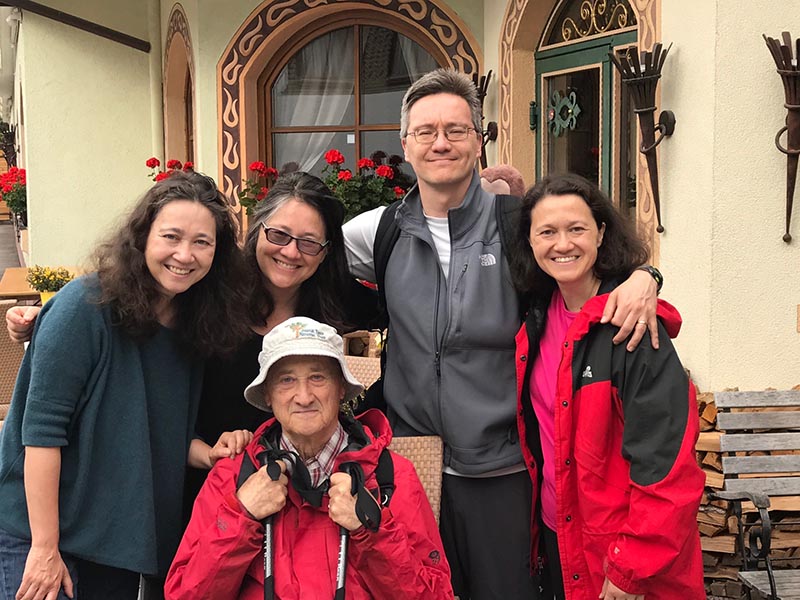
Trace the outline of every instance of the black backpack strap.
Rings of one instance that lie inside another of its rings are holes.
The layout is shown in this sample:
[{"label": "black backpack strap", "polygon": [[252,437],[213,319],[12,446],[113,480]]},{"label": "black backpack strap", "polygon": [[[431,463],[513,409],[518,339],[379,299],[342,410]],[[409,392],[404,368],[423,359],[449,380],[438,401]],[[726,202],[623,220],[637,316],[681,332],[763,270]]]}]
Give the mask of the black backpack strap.
[{"label": "black backpack strap", "polygon": [[379,503],[384,507],[388,506],[390,502],[395,489],[394,480],[394,475],[393,460],[390,452],[388,448],[384,448],[380,455],[375,473],[380,492]]},{"label": "black backpack strap", "polygon": [[259,466],[255,464],[249,454],[245,451],[242,461],[236,484],[236,489],[239,490],[246,480],[258,470]]},{"label": "black backpack strap", "polygon": [[[514,269],[513,263],[521,252],[526,252],[531,250],[522,247],[518,233],[522,201],[519,197],[503,194],[497,194],[495,202],[496,219],[503,249],[510,269]],[[523,321],[531,300],[524,294],[517,293],[521,320]]]},{"label": "black backpack strap", "polygon": [[395,220],[395,216],[402,200],[397,200],[388,206],[381,216],[373,245],[373,261],[381,308],[383,312],[384,326],[388,321],[388,315],[386,311],[385,282],[385,275],[390,255],[400,235],[400,229]]}]

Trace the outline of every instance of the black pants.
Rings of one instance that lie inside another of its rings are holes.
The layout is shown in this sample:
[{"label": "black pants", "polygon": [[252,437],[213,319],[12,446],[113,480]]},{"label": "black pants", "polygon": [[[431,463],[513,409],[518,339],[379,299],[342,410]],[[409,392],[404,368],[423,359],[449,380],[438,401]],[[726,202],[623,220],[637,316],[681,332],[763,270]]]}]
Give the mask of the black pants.
[{"label": "black pants", "polygon": [[530,563],[530,519],[532,488],[528,473],[524,471],[516,474],[490,478],[470,478],[448,475],[443,476],[440,526],[445,552],[451,567],[454,592],[463,600],[536,600],[540,596],[531,576]]},{"label": "black pants", "polygon": [[81,560],[77,560],[78,580],[78,600],[136,600],[138,596],[139,586],[139,574],[134,572]]},{"label": "black pants", "polygon": [[553,592],[551,597],[548,593],[548,598],[552,597],[556,600],[565,600],[565,594],[563,584],[562,573],[556,533],[543,524],[541,527],[545,550],[547,559],[544,576],[549,583],[549,589]]}]

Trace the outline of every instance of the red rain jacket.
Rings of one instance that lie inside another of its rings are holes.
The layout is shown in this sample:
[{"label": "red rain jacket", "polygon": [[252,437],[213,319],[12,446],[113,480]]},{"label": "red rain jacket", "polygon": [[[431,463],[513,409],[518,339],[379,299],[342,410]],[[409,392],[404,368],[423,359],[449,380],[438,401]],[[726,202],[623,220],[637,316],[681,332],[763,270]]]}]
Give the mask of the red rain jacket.
[{"label": "red rain jacket", "polygon": [[[557,377],[555,407],[555,454],[558,539],[566,600],[596,600],[606,577],[627,593],[643,594],[647,600],[705,600],[701,549],[696,519],[705,477],[695,461],[698,423],[695,388],[686,375],[669,338],[677,335],[682,321],[677,310],[666,302],[658,301],[660,350],[653,350],[647,334],[633,352],[611,342],[617,328],[599,323],[608,295],[590,298],[567,332]],[[538,423],[530,402],[529,382],[547,307],[533,308],[517,336],[518,423],[524,457],[534,484],[533,548],[538,553],[537,495],[541,457]]]},{"label": "red rain jacket", "polygon": [[[348,600],[406,598],[437,600],[453,598],[449,568],[433,513],[413,465],[403,457],[392,452],[395,491],[388,506],[383,508],[380,529],[374,534],[363,528],[350,535],[346,571],[346,593]],[[263,600],[263,525],[243,514],[235,495],[237,479],[244,454],[232,459],[223,459],[217,462],[197,498],[190,521],[167,577],[164,596],[168,600]],[[290,483],[286,506],[273,520],[275,598],[282,600],[330,600],[334,598],[339,547],[339,526],[327,516],[327,494],[319,509],[304,501]],[[363,466],[366,489],[377,489],[374,472],[381,452],[391,442],[391,431],[385,415],[372,409],[358,418],[371,442],[360,449],[339,454],[336,464],[355,460]],[[273,418],[259,428],[246,451],[253,460],[259,451],[261,434],[275,423]]]}]

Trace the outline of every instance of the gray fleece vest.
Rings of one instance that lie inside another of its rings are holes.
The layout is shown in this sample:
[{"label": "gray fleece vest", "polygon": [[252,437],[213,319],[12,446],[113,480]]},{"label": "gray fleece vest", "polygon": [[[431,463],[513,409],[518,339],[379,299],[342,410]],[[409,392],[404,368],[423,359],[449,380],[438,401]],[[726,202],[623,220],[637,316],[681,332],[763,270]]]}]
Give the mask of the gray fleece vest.
[{"label": "gray fleece vest", "polygon": [[445,279],[429,230],[425,222],[418,192],[408,196],[398,209],[396,216],[401,233],[388,261],[385,286],[390,326],[389,347],[384,386],[390,419],[396,435],[440,435],[445,443],[445,465],[467,475],[476,475],[521,463],[522,457],[517,438],[514,337],[520,325],[518,301],[512,283],[495,216],[495,197],[483,191],[475,174],[462,205],[448,212],[451,240],[450,272]]}]

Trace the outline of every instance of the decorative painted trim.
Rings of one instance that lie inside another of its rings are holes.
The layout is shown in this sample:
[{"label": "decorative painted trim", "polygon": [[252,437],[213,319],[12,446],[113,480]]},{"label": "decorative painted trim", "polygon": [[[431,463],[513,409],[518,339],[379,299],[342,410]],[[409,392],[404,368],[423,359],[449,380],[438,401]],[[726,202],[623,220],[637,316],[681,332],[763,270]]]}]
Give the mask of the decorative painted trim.
[{"label": "decorative painted trim", "polygon": [[513,72],[512,57],[514,45],[521,20],[528,4],[528,0],[511,0],[508,4],[501,31],[500,50],[499,101],[498,164],[512,164],[512,152],[510,131],[512,116],[512,103],[511,84]]},{"label": "decorative painted trim", "polygon": [[[660,236],[656,234],[657,221],[655,211],[655,205],[650,184],[646,156],[639,151],[637,159],[636,177],[637,219],[637,230],[650,249],[652,265],[659,265],[660,243]],[[636,14],[639,26],[637,43],[640,52],[644,50],[650,50],[655,42],[660,40],[660,0],[630,0],[631,5]],[[656,105],[660,107],[660,90],[656,97]]]},{"label": "decorative painted trim", "polygon": [[164,70],[168,64],[169,52],[176,34],[180,34],[183,39],[190,71],[194,78],[193,54],[190,31],[184,10],[180,3],[176,3],[173,7],[170,15],[166,37],[166,47],[164,53]]},{"label": "decorative painted trim", "polygon": [[220,186],[235,209],[239,213],[238,193],[242,178],[246,176],[243,152],[243,142],[247,128],[243,90],[249,68],[270,45],[290,21],[300,18],[307,22],[320,18],[320,23],[325,23],[323,17],[346,8],[373,11],[384,20],[388,18],[400,20],[412,26],[422,37],[426,37],[446,55],[452,67],[468,74],[480,72],[482,57],[476,43],[463,22],[445,4],[432,0],[349,0],[345,2],[334,0],[266,0],[253,11],[235,34],[218,63],[219,138]]}]

